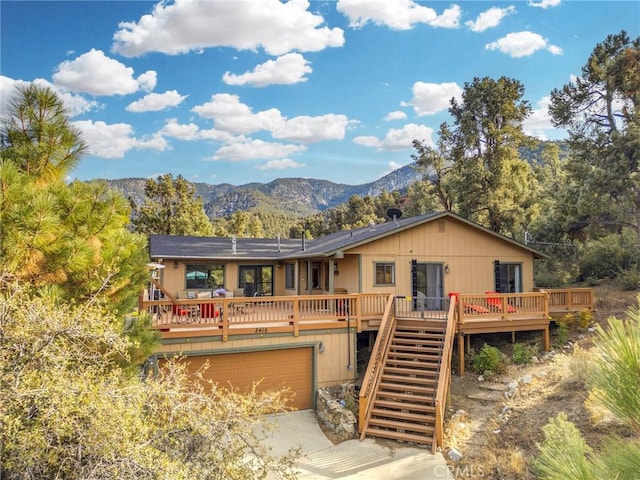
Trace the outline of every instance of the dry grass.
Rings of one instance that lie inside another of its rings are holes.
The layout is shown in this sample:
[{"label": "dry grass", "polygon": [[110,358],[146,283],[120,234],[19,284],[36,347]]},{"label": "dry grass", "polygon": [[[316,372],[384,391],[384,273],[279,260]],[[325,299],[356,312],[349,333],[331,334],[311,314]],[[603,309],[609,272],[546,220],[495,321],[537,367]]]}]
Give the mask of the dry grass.
[{"label": "dry grass", "polygon": [[[445,457],[448,448],[455,447],[464,457],[458,462],[451,462],[457,479],[484,478],[507,480],[534,480],[535,476],[530,470],[530,461],[538,455],[537,443],[543,440],[542,428],[550,419],[563,411],[571,422],[578,427],[588,444],[595,449],[600,448],[604,439],[613,433],[629,434],[604,411],[594,407],[584,383],[594,340],[593,334],[581,332],[574,328],[570,333],[572,348],[560,350],[540,363],[521,367],[512,366],[504,379],[518,380],[525,375],[533,376],[530,384],[520,384],[514,396],[508,400],[495,403],[473,401],[468,398],[468,393],[480,391],[476,375],[468,374],[465,378],[453,377],[451,413],[459,409],[464,409],[465,415],[452,415],[449,421],[445,441]],[[603,326],[611,315],[623,319],[629,306],[635,304],[638,292],[619,292],[608,286],[596,288],[596,300],[597,310],[593,319]],[[509,337],[495,337],[492,344],[500,347],[505,352],[510,352],[511,344]],[[472,342],[483,342],[487,339],[472,338]]]}]

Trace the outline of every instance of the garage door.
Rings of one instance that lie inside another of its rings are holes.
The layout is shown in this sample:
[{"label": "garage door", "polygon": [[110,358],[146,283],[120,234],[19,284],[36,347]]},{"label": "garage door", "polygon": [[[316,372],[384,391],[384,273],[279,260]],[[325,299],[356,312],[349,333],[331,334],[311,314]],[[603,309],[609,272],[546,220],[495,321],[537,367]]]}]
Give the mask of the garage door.
[{"label": "garage door", "polygon": [[295,396],[286,404],[301,409],[311,409],[313,405],[312,398],[312,391],[313,351],[311,347],[306,347],[236,353],[195,356],[185,357],[189,372],[197,371],[208,361],[210,366],[204,373],[204,378],[216,382],[223,387],[230,384],[242,391],[248,391],[254,382],[263,379],[257,390],[262,391],[288,386],[291,392],[295,392]]}]

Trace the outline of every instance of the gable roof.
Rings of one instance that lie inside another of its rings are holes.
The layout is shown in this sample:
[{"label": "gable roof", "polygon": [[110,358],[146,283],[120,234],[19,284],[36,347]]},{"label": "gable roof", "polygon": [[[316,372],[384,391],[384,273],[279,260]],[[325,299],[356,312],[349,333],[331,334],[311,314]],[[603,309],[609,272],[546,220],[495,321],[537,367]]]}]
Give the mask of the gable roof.
[{"label": "gable roof", "polygon": [[256,259],[267,260],[278,260],[317,257],[331,257],[338,253],[415,227],[439,219],[450,217],[496,238],[533,253],[534,258],[549,258],[549,257],[513,239],[496,233],[449,211],[431,213],[419,216],[395,220],[360,228],[336,232],[314,240],[308,240],[304,242],[300,239],[269,239],[241,238],[235,239],[235,251],[232,238],[155,235],[150,237],[150,258],[244,260]]}]

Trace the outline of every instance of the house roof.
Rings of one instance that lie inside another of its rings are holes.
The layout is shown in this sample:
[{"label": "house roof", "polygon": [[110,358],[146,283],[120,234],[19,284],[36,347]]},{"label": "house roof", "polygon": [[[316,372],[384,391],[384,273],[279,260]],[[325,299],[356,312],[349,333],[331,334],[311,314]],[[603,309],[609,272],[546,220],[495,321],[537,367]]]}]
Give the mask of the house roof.
[{"label": "house roof", "polygon": [[549,257],[513,239],[496,233],[449,211],[444,211],[408,218],[392,220],[382,223],[360,228],[336,232],[314,240],[308,240],[304,242],[300,239],[271,239],[239,238],[235,239],[235,248],[233,238],[154,235],[150,237],[150,255],[152,259],[167,258],[176,259],[265,260],[278,260],[317,257],[330,257],[347,250],[373,241],[441,218],[450,217],[469,225],[503,241],[510,243],[530,252],[537,258],[549,258]]}]

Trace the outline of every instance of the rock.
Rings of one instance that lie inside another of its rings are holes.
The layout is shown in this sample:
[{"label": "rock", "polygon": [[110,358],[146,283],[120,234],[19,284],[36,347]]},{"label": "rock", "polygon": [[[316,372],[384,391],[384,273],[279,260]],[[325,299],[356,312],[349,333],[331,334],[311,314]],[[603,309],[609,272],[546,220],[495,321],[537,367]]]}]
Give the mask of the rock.
[{"label": "rock", "polygon": [[455,448],[451,448],[448,452],[448,456],[453,462],[458,461],[462,459],[463,457],[461,453],[456,449]]},{"label": "rock", "polygon": [[537,372],[533,375],[537,378],[543,378],[547,376],[548,375],[546,371],[540,371],[538,372]]},{"label": "rock", "polygon": [[478,382],[483,382],[485,379],[483,375],[479,375],[478,380],[477,378]]},{"label": "rock", "polygon": [[318,420],[334,434],[339,441],[343,441],[355,438],[356,434],[356,418],[352,411],[348,409],[344,406],[344,400],[338,401],[332,398],[331,393],[325,389],[319,389],[317,395],[317,412]]},{"label": "rock", "polygon": [[509,382],[507,385],[510,391],[511,390],[515,390],[518,386],[518,382],[516,381],[512,381],[514,382]]},{"label": "rock", "polygon": [[521,382],[524,384],[530,384],[532,381],[532,375],[528,374],[521,378]]},{"label": "rock", "polygon": [[539,364],[540,362],[540,361],[538,357],[534,355],[533,357],[532,355],[531,362],[534,364]]}]

